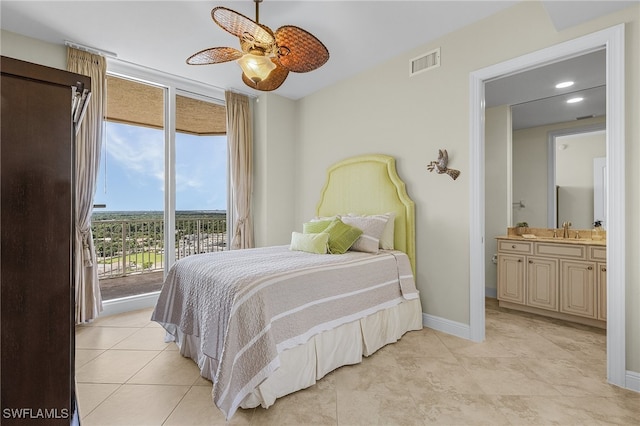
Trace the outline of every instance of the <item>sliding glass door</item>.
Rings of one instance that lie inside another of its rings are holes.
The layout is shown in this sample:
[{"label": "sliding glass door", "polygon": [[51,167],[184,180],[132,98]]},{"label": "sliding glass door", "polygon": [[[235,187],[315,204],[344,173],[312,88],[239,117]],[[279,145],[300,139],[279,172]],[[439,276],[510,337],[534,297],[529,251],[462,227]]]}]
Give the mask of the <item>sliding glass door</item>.
[{"label": "sliding glass door", "polygon": [[160,291],[167,270],[176,260],[189,255],[226,249],[226,201],[227,197],[226,110],[223,103],[212,98],[179,91],[173,86],[127,76],[110,74],[107,83],[107,108],[105,120],[105,139],[92,223],[99,267],[100,287],[105,301]]}]

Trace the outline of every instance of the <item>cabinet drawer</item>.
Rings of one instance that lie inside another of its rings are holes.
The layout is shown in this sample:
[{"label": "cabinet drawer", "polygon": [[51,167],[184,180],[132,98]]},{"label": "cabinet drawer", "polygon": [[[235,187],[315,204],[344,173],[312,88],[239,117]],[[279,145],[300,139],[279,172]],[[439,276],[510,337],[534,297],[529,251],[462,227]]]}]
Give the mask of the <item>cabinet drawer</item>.
[{"label": "cabinet drawer", "polygon": [[498,251],[510,253],[531,254],[532,252],[532,243],[528,242],[514,241],[502,240],[498,240]]},{"label": "cabinet drawer", "polygon": [[604,262],[602,261],[606,261],[606,247],[590,246],[589,247],[589,260],[599,261]]},{"label": "cabinet drawer", "polygon": [[551,243],[536,243],[534,251],[536,255],[543,256],[549,256],[573,259],[582,259],[586,260],[586,246],[582,245],[575,245]]}]

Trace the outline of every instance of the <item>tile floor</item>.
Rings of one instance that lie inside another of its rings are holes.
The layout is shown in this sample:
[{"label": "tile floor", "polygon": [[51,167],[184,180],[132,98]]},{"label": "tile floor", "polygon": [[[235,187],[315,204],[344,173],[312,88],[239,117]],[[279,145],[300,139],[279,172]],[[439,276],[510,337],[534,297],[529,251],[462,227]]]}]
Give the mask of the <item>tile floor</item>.
[{"label": "tile floor", "polygon": [[[608,385],[606,381],[605,331],[498,308],[494,299],[488,299],[486,314],[486,342],[475,343],[426,328],[406,334],[400,342],[383,348],[359,365],[343,367],[331,373],[312,387],[280,399],[269,409],[239,410],[229,423],[263,425],[420,425],[425,424],[458,425],[486,424],[495,425],[582,425],[599,424],[636,425],[640,423],[640,394]],[[208,425],[225,424],[224,416],[211,403],[211,383],[201,378],[194,362],[180,356],[174,345],[163,343],[164,329],[149,320],[152,309],[100,318],[90,325],[76,327],[76,371],[79,405],[83,425]]]}]

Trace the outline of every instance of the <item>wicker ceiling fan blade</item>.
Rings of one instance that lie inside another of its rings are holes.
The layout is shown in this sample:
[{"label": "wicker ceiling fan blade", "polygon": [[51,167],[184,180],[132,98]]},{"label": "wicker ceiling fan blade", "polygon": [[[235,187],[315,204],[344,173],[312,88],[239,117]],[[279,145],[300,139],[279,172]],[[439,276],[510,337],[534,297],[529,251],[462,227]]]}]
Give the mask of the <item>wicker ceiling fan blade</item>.
[{"label": "wicker ceiling fan blade", "polygon": [[238,59],[243,56],[243,52],[230,47],[217,47],[213,48],[209,48],[196,53],[188,58],[186,62],[190,65],[204,65],[222,63]]},{"label": "wicker ceiling fan blade", "polygon": [[281,86],[288,76],[289,70],[283,66],[278,62],[277,58],[271,58],[271,60],[276,66],[265,80],[260,81],[256,83],[250,79],[243,73],[242,75],[242,79],[245,84],[251,88],[263,91],[271,91],[276,89]]},{"label": "wicker ceiling fan blade", "polygon": [[275,32],[275,36],[279,60],[282,65],[291,71],[301,73],[311,71],[320,67],[329,60],[329,52],[322,42],[310,33],[298,27],[289,25],[281,27]]},{"label": "wicker ceiling fan blade", "polygon": [[219,26],[229,33],[242,39],[254,40],[259,46],[271,46],[275,41],[273,35],[268,29],[247,17],[230,9],[223,7],[216,7],[211,11],[212,18]]}]

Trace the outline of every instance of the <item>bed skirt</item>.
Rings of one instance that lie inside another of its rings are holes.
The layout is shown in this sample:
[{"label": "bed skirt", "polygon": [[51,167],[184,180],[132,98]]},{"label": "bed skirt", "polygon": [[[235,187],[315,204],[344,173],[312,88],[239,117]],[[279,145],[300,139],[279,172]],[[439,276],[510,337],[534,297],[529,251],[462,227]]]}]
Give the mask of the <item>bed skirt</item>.
[{"label": "bed skirt", "polygon": [[[280,367],[246,396],[240,405],[243,409],[260,406],[267,408],[274,404],[275,399],[311,386],[327,374],[341,366],[360,363],[363,356],[369,356],[385,345],[396,342],[408,331],[422,329],[422,311],[419,299],[412,299],[360,319],[316,335],[304,344],[283,351],[280,355]],[[174,335],[167,333],[167,341],[174,341],[178,346],[181,354],[194,360],[198,365],[201,375],[211,381],[215,375],[215,363],[200,352],[200,342],[198,336],[186,335],[177,329]]]}]

